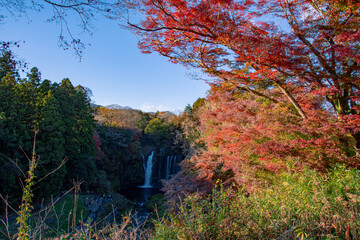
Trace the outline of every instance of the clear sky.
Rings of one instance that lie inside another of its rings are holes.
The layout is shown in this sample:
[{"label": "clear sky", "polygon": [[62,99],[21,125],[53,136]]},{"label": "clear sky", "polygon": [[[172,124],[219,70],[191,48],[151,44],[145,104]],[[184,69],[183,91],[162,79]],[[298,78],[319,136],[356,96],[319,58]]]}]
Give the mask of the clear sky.
[{"label": "clear sky", "polygon": [[[117,22],[104,19],[94,20],[95,30],[91,38],[86,32],[76,36],[92,45],[86,48],[82,56],[81,62],[75,55],[73,50],[62,50],[58,45],[58,36],[61,28],[54,23],[46,23],[47,16],[46,11],[42,13],[28,13],[28,17],[15,18],[7,17],[0,25],[1,41],[23,41],[18,48],[13,49],[16,55],[27,62],[30,68],[35,66],[39,68],[43,79],[47,79],[57,83],[67,76],[74,85],[82,85],[91,89],[93,93],[92,100],[97,104],[104,105],[117,104],[147,111],[163,111],[168,110],[172,111],[183,110],[187,104],[191,104],[199,97],[204,97],[208,88],[206,82],[189,77],[194,73],[194,69],[186,69],[183,65],[169,63],[167,59],[155,53],[151,54],[142,54],[137,47],[137,39],[131,32],[120,27]],[[79,29],[73,30],[79,34]]]}]

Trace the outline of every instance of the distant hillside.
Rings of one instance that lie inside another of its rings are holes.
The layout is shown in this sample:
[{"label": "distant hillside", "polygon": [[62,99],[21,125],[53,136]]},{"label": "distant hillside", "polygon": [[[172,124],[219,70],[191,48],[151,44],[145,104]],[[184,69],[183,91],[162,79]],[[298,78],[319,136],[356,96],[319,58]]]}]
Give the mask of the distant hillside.
[{"label": "distant hillside", "polygon": [[[140,116],[139,114],[139,110],[137,110],[129,108],[117,108],[99,107],[95,116],[95,120],[101,125],[123,128],[132,129],[136,129],[137,125],[137,122]],[[116,105],[110,105],[112,107]]]},{"label": "distant hillside", "polygon": [[[97,112],[95,116],[95,120],[101,125],[123,128],[132,129],[136,129],[138,120],[139,120],[141,111],[139,110],[133,109],[129,107],[124,107],[117,104],[113,104],[104,107],[98,106]],[[164,111],[166,112],[148,113],[152,118],[156,116],[162,119],[169,119],[175,116],[175,114],[169,111]]]}]

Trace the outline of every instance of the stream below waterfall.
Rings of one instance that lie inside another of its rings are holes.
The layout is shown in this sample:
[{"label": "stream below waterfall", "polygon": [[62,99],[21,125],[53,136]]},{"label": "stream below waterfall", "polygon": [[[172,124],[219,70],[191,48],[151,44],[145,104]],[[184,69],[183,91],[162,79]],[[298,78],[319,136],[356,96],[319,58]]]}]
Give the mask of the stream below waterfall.
[{"label": "stream below waterfall", "polygon": [[[146,206],[151,197],[156,194],[164,193],[157,188],[146,188],[136,187],[122,190],[118,192],[120,194],[124,196],[128,199],[134,203],[134,209],[132,213],[132,217],[136,219],[135,226],[142,225],[148,217],[150,213]],[[106,204],[111,203],[113,199],[111,194],[107,195],[103,194],[94,194],[90,195],[84,195],[84,202],[86,206],[89,211],[89,216],[83,221],[88,224],[93,224]]]},{"label": "stream below waterfall", "polygon": [[156,188],[146,188],[134,187],[136,188],[125,189],[118,192],[123,195],[129,199],[130,200],[136,203],[145,203],[149,201],[150,197],[156,194],[163,193],[163,192]]},{"label": "stream below waterfall", "polygon": [[119,193],[123,195],[130,200],[134,202],[135,209],[134,210],[135,217],[138,225],[141,225],[147,218],[150,213],[148,209],[146,207],[146,203],[150,200],[151,196],[152,196],[156,194],[163,193],[163,192],[156,188],[147,188],[135,187],[137,188],[132,188],[119,191]]}]

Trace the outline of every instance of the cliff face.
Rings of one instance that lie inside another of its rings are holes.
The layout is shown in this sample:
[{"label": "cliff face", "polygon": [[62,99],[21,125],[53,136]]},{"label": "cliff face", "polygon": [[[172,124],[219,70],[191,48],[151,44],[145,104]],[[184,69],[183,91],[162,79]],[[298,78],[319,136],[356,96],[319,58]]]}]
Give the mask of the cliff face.
[{"label": "cliff face", "polygon": [[161,179],[167,180],[172,175],[180,170],[179,163],[182,159],[181,149],[172,145],[171,142],[167,143],[162,142],[161,145],[155,140],[148,136],[139,134],[139,132],[135,131],[103,126],[97,126],[98,137],[97,146],[98,153],[96,153],[97,159],[97,168],[104,173],[107,183],[112,191],[117,191],[119,190],[143,185],[145,173],[146,163],[149,156],[154,152],[152,163],[151,176],[152,187],[161,187]]},{"label": "cliff face", "polygon": [[142,159],[140,152],[140,142],[137,138],[137,133],[131,130],[109,127],[97,125],[97,130],[99,134],[101,143],[101,150],[103,153],[103,157],[97,160],[97,168],[101,170],[104,174],[106,181],[110,188],[110,191],[115,191],[136,186],[141,184],[143,180],[143,168],[141,159]]},{"label": "cliff face", "polygon": [[[179,164],[182,159],[183,161],[183,155],[180,148],[175,147],[170,144],[164,145],[161,147],[154,145],[144,144],[146,145],[141,146],[141,152],[144,156],[143,162],[146,163],[148,158],[153,151],[154,153],[152,160],[152,164],[151,185],[156,188],[161,188],[162,186],[161,180],[168,180],[171,176],[180,171],[180,166]],[[146,166],[142,168],[146,169]]]},{"label": "cliff face", "polygon": [[[102,180],[106,186],[110,191],[118,191],[124,189],[143,185],[147,158],[154,152],[152,163],[151,176],[152,187],[161,187],[161,179],[169,179],[171,175],[179,171],[178,163],[182,160],[181,149],[174,144],[173,132],[175,128],[171,123],[171,116],[167,113],[147,114],[148,118],[145,123],[142,130],[136,127],[139,123],[139,116],[135,116],[137,110],[129,109],[111,109],[101,108],[94,118],[98,120],[96,139],[96,149],[97,167],[103,173]],[[144,116],[144,113],[138,111],[138,115]]]}]

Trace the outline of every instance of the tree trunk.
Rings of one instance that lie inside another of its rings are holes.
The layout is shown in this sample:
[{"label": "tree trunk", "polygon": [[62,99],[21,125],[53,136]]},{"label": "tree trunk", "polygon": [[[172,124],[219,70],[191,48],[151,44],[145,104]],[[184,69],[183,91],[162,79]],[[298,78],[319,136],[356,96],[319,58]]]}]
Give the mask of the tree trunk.
[{"label": "tree trunk", "polygon": [[277,82],[275,82],[284,94],[293,105],[298,112],[301,116],[303,119],[307,119],[307,115],[306,114],[302,109],[301,107],[296,100],[291,94],[288,90],[283,87],[282,86],[280,83],[276,81]]}]

